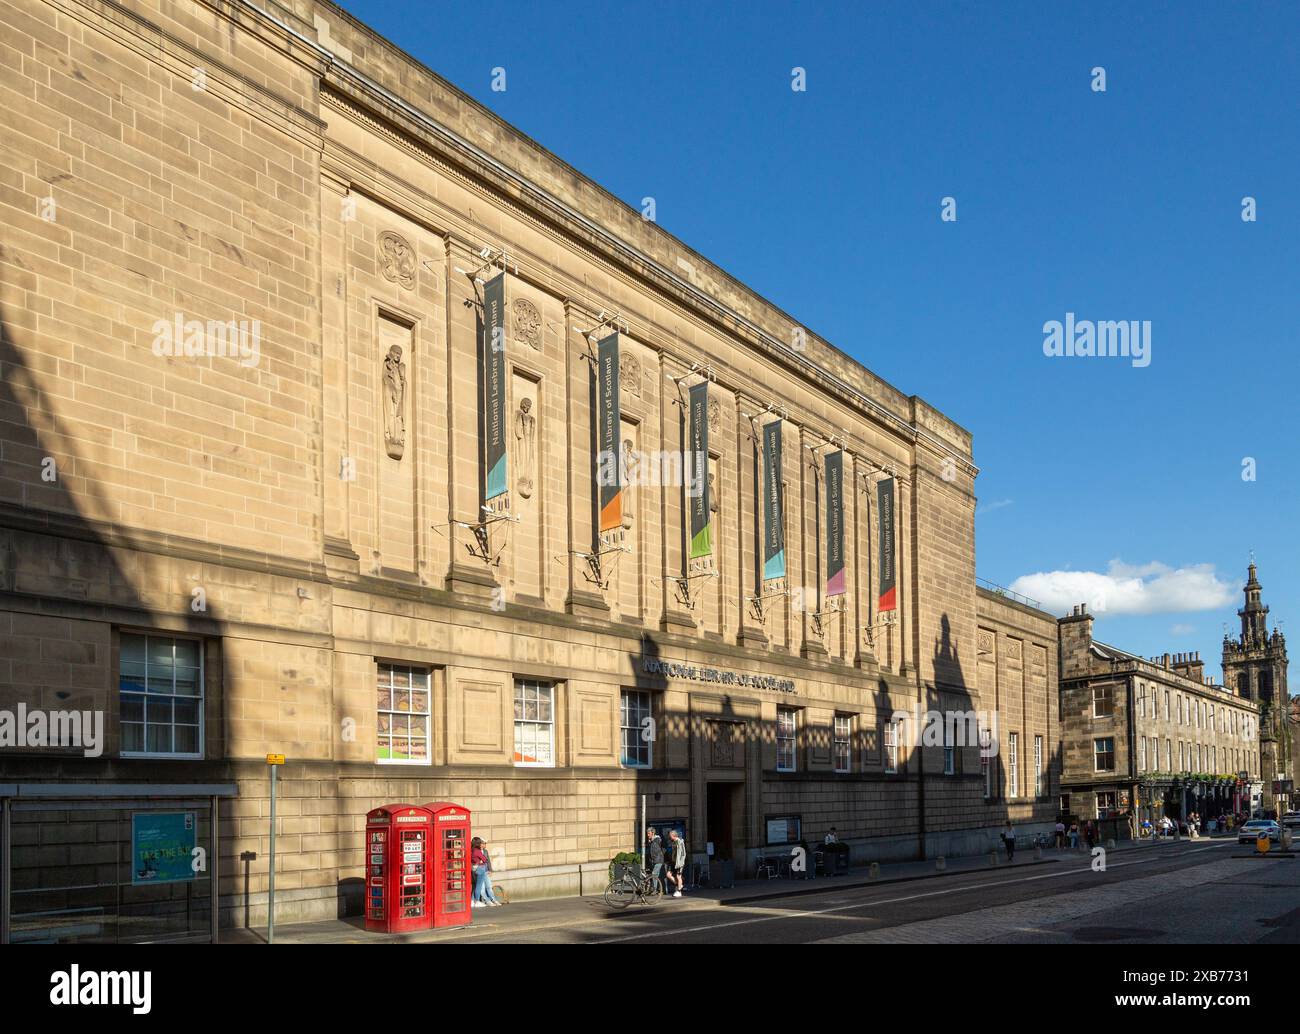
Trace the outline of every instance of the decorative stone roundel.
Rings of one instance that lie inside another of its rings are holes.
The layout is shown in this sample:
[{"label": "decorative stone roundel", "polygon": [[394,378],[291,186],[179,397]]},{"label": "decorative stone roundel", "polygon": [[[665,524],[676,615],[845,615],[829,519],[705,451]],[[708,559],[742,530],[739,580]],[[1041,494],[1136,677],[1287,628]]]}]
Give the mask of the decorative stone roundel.
[{"label": "decorative stone roundel", "polygon": [[381,273],[385,279],[396,283],[408,290],[415,290],[416,258],[414,251],[404,237],[394,231],[383,231],[378,240],[378,253]]},{"label": "decorative stone roundel", "polygon": [[526,298],[516,298],[512,306],[515,339],[524,341],[536,350],[542,350],[542,316],[536,305]]}]

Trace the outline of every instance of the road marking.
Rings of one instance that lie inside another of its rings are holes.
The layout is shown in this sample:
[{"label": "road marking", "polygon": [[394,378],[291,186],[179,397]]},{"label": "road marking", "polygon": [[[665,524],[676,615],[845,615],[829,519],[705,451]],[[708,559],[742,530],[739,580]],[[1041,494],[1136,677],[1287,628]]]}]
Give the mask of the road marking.
[{"label": "road marking", "polygon": [[[1090,865],[1084,868],[1022,877],[995,882],[957,887],[850,905],[754,917],[716,924],[686,928],[677,928],[627,935],[590,942],[594,944],[607,944],[725,929],[731,927],[783,920],[806,918],[865,908],[870,908],[979,889],[991,888],[1079,874],[1092,871]],[[1191,849],[1175,857],[1182,858],[1226,846],[1238,846],[1230,842],[1221,842]],[[1106,871],[1143,863],[1152,859],[1142,858],[1124,862],[1108,863]]]}]

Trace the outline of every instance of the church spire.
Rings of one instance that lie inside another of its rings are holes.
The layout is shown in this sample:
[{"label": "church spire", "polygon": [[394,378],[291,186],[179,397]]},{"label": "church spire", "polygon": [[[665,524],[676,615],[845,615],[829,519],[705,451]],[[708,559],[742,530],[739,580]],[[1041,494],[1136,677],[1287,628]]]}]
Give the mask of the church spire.
[{"label": "church spire", "polygon": [[1242,645],[1265,642],[1267,638],[1267,616],[1269,608],[1261,603],[1262,588],[1257,578],[1257,569],[1253,559],[1248,568],[1248,579],[1243,591],[1245,595],[1245,607],[1237,612],[1241,620],[1242,638]]}]

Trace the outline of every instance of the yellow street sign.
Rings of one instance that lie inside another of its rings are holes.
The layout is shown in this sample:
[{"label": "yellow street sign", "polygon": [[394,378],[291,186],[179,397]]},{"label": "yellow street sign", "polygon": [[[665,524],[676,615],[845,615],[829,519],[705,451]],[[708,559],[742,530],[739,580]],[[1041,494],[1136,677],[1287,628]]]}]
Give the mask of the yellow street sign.
[{"label": "yellow street sign", "polygon": [[267,765],[285,765],[285,755],[281,754],[269,754],[265,756]]}]

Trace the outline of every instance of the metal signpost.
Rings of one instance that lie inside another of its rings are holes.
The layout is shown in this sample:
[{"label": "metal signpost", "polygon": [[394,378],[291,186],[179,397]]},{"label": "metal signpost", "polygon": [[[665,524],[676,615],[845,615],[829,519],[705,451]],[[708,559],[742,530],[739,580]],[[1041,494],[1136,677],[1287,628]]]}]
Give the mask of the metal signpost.
[{"label": "metal signpost", "polygon": [[268,915],[268,944],[273,943],[274,933],[275,871],[276,802],[277,768],[285,764],[285,756],[281,754],[268,754],[265,759],[270,769],[270,823],[269,856]]}]

